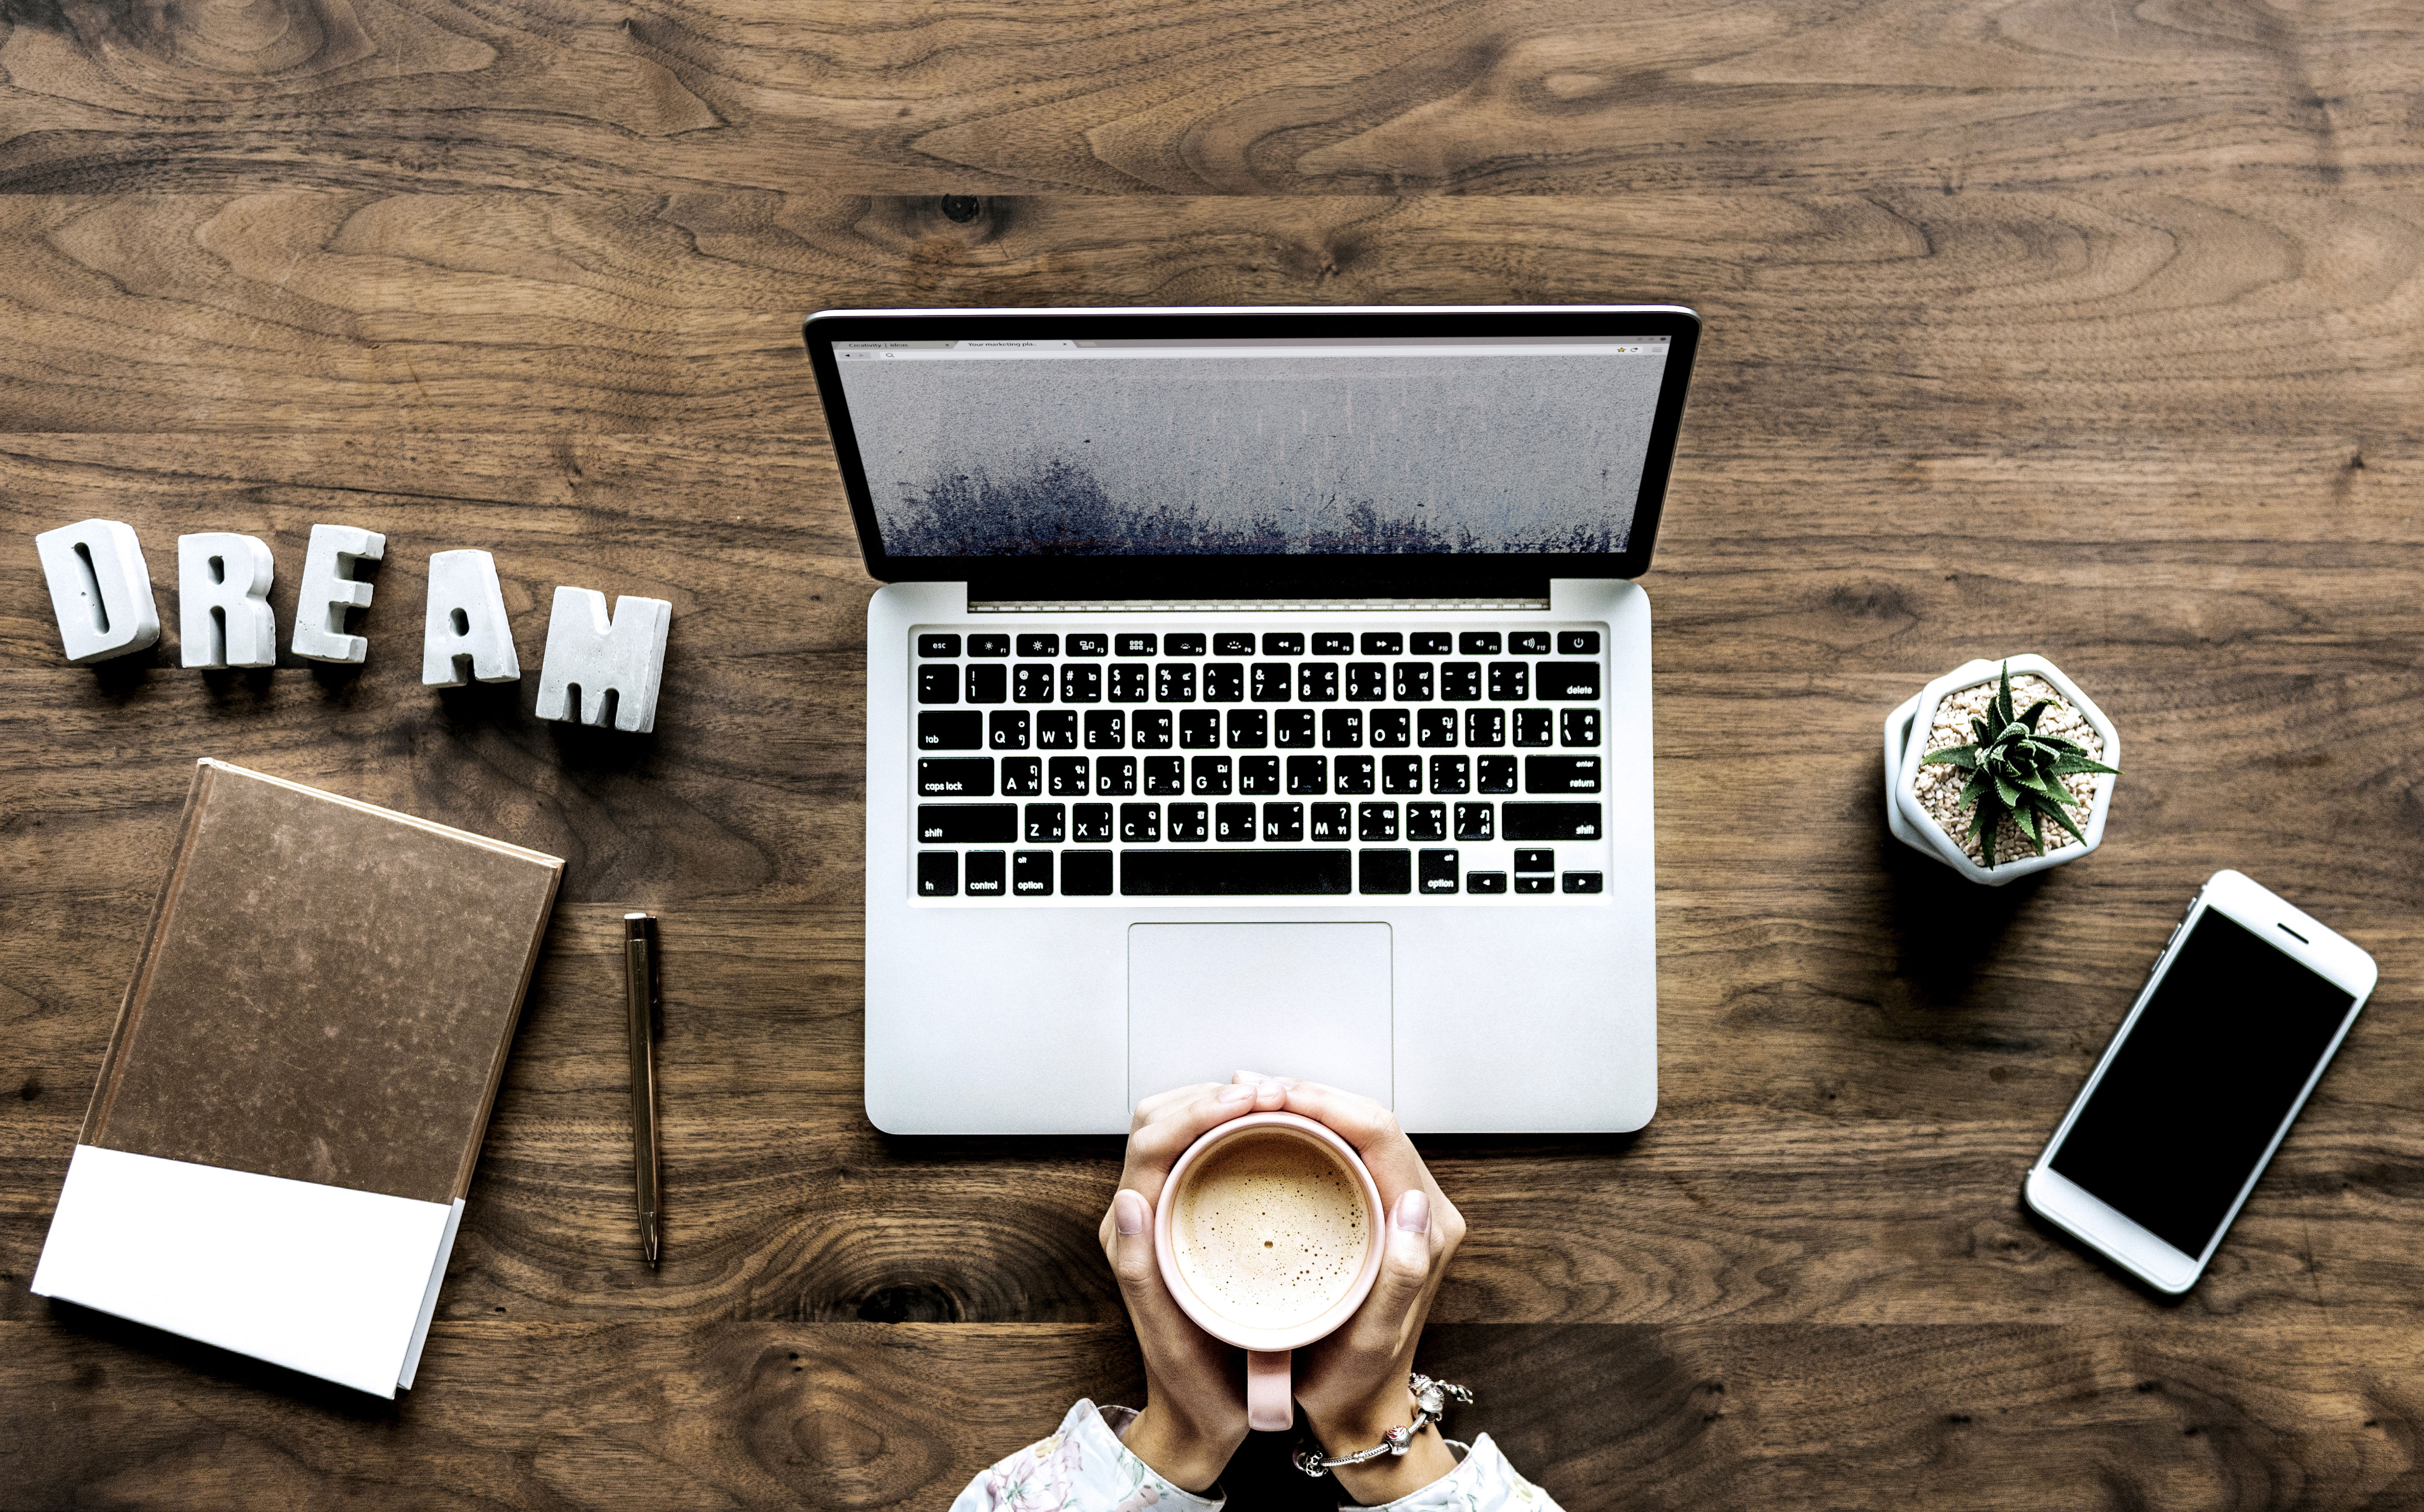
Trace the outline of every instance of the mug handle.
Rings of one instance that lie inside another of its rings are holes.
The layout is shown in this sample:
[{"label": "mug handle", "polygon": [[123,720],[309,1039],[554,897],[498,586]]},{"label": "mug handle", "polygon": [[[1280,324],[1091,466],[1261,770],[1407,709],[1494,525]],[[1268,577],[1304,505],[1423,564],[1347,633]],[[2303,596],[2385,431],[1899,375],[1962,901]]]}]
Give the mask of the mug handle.
[{"label": "mug handle", "polygon": [[1246,1358],[1248,1424],[1252,1431],[1284,1431],[1292,1426],[1294,1419],[1292,1393],[1292,1352],[1248,1350]]}]

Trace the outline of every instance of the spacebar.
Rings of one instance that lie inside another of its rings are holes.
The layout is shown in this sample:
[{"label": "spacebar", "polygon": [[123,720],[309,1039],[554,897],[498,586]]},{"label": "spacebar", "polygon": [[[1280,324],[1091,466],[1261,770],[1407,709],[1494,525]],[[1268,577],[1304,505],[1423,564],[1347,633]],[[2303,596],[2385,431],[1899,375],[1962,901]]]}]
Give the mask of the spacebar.
[{"label": "spacebar", "polygon": [[1277,850],[1224,852],[1127,850],[1121,852],[1121,892],[1125,896],[1347,895],[1352,888],[1352,851],[1345,850]]}]

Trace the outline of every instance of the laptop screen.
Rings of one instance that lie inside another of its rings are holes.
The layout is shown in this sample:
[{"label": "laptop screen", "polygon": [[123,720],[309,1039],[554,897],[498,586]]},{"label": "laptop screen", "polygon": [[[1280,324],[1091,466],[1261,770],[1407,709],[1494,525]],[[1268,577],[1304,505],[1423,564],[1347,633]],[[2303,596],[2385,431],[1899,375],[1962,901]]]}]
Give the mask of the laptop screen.
[{"label": "laptop screen", "polygon": [[1376,323],[1330,320],[1321,334],[1262,318],[1246,333],[1241,321],[1182,323],[1147,332],[988,326],[978,331],[833,332],[827,346],[849,442],[844,467],[865,491],[862,529],[873,528],[870,560],[968,563],[981,559],[1534,558],[1623,560],[1640,543],[1646,480],[1662,485],[1679,389],[1671,318],[1593,331],[1463,333],[1427,327],[1445,322],[1390,321],[1408,334],[1370,334]]}]

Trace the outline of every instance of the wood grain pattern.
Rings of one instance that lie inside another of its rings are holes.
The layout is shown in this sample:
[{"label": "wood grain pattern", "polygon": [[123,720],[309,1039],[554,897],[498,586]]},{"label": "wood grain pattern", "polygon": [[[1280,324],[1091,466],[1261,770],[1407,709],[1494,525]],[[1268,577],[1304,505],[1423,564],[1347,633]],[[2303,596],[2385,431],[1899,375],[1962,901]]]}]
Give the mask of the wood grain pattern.
[{"label": "wood grain pattern", "polygon": [[[1628,1140],[1426,1140],[1473,1233],[1440,1297],[1425,1361],[1482,1393],[1470,1416],[1569,1507],[2397,1507],[2424,1504],[2424,1371],[2412,1329],[2424,1205],[2424,1054],[2407,1029],[2424,985],[2424,24],[2377,0],[2284,8],[2076,0],[1897,0],[1849,8],[1540,3],[758,6],[736,0],[606,10],[448,0],[4,0],[0,22],[0,1506],[928,1507],[1081,1396],[1134,1401],[1139,1365],[1092,1233],[1119,1165],[1115,1141],[887,1139],[859,1110],[863,577],[797,340],[805,313],[839,305],[1685,300],[1710,319],[1654,571],[1662,1111]],[[195,757],[212,753],[570,858],[416,1393],[391,1407],[29,1296],[29,1278]],[[2383,987],[2198,1291],[2158,1305],[2027,1218],[2017,1186],[2197,883],[2225,863],[2276,884],[2377,954]],[[2129,743],[2108,848],[2081,865],[1981,897],[1884,837],[1877,745],[1884,712],[1947,665],[2024,648],[2052,655],[2116,717]],[[273,545],[282,628],[312,521],[387,532],[363,668],[191,674],[175,667],[174,535],[240,529]],[[630,740],[532,719],[546,601],[558,582],[670,598],[676,613],[657,734]],[[63,663],[28,535],[93,514],[135,523],[163,586],[160,651],[92,671]],[[652,1275],[633,1258],[614,938],[628,906],[665,912],[667,1264]],[[435,693],[416,680],[425,558],[465,545],[498,554],[524,684]],[[1239,1509],[1322,1504],[1259,1440],[1229,1473]]]}]

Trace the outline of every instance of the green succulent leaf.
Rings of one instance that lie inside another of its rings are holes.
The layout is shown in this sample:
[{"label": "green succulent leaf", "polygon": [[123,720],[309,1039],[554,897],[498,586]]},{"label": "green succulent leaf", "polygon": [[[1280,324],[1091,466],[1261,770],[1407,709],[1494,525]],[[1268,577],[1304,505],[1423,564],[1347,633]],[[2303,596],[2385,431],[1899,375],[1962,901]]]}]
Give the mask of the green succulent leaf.
[{"label": "green succulent leaf", "polygon": [[1949,763],[1967,770],[1974,770],[1978,764],[1977,748],[1973,745],[1946,748],[1927,754],[1922,759],[1922,764]]},{"label": "green succulent leaf", "polygon": [[1987,774],[1991,777],[1998,797],[2004,805],[2017,807],[2021,801],[2020,789],[2006,772],[1993,771]]},{"label": "green succulent leaf", "polygon": [[2065,756],[2055,764],[2052,774],[2058,776],[2079,773],[2098,773],[2118,774],[2119,769],[2098,763],[2081,755],[2078,756]]},{"label": "green succulent leaf", "polygon": [[2049,808],[2049,815],[2084,846],[2086,837],[2065,809],[2058,804]]},{"label": "green succulent leaf", "polygon": [[2040,717],[2047,708],[2050,707],[2051,700],[2038,700],[2020,719],[2020,723],[2026,725],[2033,733]]}]

